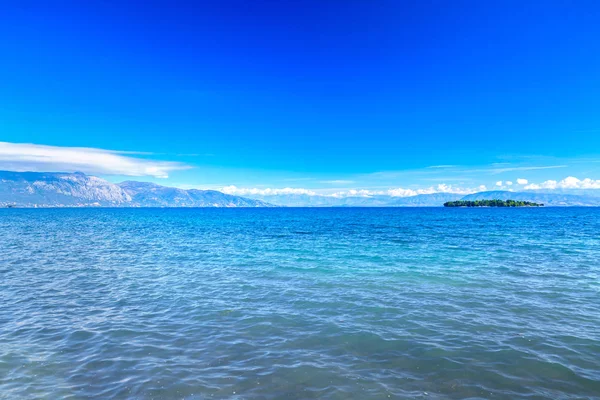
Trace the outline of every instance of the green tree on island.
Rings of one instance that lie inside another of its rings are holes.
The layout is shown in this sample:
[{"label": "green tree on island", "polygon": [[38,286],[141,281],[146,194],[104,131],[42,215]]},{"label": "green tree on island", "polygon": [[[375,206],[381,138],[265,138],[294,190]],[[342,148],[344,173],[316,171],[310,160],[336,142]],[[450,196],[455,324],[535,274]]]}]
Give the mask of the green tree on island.
[{"label": "green tree on island", "polygon": [[527,201],[501,200],[496,199],[494,200],[484,200],[466,201],[464,200],[452,201],[444,203],[444,207],[539,207],[545,205]]}]

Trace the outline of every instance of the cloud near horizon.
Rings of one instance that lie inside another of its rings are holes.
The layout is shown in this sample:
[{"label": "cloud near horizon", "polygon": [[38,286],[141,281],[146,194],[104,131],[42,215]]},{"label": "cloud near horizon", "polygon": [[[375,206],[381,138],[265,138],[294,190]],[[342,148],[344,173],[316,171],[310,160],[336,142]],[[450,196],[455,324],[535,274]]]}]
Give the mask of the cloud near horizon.
[{"label": "cloud near horizon", "polygon": [[[477,187],[462,187],[444,184],[418,189],[412,189],[399,187],[385,190],[353,189],[347,189],[334,192],[328,192],[321,189],[293,188],[284,188],[280,189],[272,188],[242,188],[235,186],[229,186],[219,189],[225,193],[244,196],[252,195],[257,196],[295,195],[321,196],[338,198],[353,197],[369,197],[382,195],[396,197],[410,197],[425,194],[446,193],[466,195],[489,190],[484,184]],[[513,190],[514,182],[510,181],[499,181],[495,183],[498,189],[511,191],[526,190],[536,190],[545,189],[549,190],[572,189],[600,189],[600,180],[587,179],[580,179],[571,176],[559,181],[553,180],[548,180],[538,184],[531,183],[526,179],[522,178],[516,179],[516,183],[521,187]]]},{"label": "cloud near horizon", "polygon": [[550,189],[548,190],[563,189],[600,189],[600,180],[595,180],[588,178],[581,180],[575,177],[570,176],[560,181],[552,180],[548,180],[539,184],[528,184],[524,189],[531,190]]},{"label": "cloud near horizon", "polygon": [[220,191],[227,194],[238,195],[259,195],[263,196],[282,195],[307,195],[312,196],[319,194],[314,191],[309,189],[299,188],[289,188],[274,189],[268,188],[264,189],[254,188],[239,188],[235,185],[232,185],[221,188]]},{"label": "cloud near horizon", "polygon": [[314,190],[303,188],[281,188],[283,189],[267,188],[263,189],[257,188],[240,188],[233,185],[224,187],[220,189],[223,193],[235,195],[246,196],[250,195],[259,196],[292,195],[297,195],[320,196],[341,198],[348,197],[369,197],[381,195],[385,195],[395,197],[409,197],[424,194],[444,193],[463,194],[465,195],[487,190],[486,186],[482,185],[476,188],[462,188],[444,184],[438,185],[423,189],[415,189],[396,188],[384,190],[351,189],[330,193],[320,193]]},{"label": "cloud near horizon", "polygon": [[158,178],[168,178],[170,171],[187,169],[192,168],[185,164],[175,162],[163,161],[134,157],[131,155],[147,155],[148,153],[117,151],[93,148],[65,147],[20,143],[0,142],[0,170],[8,170],[20,172],[30,171],[35,172],[82,172],[90,174],[110,175],[143,176]]}]

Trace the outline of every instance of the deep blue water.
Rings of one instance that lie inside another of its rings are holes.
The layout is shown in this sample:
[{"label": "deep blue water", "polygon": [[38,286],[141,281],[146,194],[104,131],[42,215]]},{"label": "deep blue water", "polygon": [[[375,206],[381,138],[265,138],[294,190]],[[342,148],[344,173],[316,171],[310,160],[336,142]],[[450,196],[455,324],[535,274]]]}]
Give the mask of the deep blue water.
[{"label": "deep blue water", "polygon": [[44,398],[237,399],[369,399],[408,398],[447,399],[481,398],[504,399],[600,399],[600,209],[578,208],[508,209],[418,209],[0,209],[0,399]]}]

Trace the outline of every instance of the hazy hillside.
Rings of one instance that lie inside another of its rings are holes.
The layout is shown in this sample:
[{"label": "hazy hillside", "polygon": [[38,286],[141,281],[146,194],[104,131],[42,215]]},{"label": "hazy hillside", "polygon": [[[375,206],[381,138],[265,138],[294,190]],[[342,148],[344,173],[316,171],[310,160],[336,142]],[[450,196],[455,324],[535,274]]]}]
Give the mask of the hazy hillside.
[{"label": "hazy hillside", "polygon": [[208,190],[198,190],[194,189],[188,190],[162,186],[157,184],[144,182],[126,181],[118,185],[131,197],[133,205],[141,207],[270,207],[271,205],[265,202],[227,194],[218,191]]},{"label": "hazy hillside", "polygon": [[551,193],[536,191],[517,192],[503,191],[491,191],[475,193],[465,196],[448,193],[425,194],[408,197],[395,197],[386,195],[338,197],[322,195],[298,195],[294,194],[266,196],[252,195],[248,198],[223,193],[218,191],[193,189],[189,190],[163,186],[154,183],[130,181],[115,184],[100,178],[80,173],[58,173],[12,172],[0,171],[0,208],[12,205],[22,207],[91,207],[95,206],[112,207],[271,207],[276,206],[299,207],[441,207],[446,201],[465,200],[505,200],[528,201],[545,204],[547,206],[600,206],[600,197],[583,191],[579,194],[560,192]]},{"label": "hazy hillside", "polygon": [[436,193],[434,194],[426,194],[408,197],[397,197],[386,195],[380,195],[367,197],[360,196],[337,197],[322,195],[291,194],[283,195],[272,195],[268,196],[256,195],[248,195],[249,198],[257,199],[281,206],[296,207],[420,207],[433,207],[442,206],[444,202],[458,200],[462,195],[447,193]]},{"label": "hazy hillside", "polygon": [[165,187],[151,183],[135,182],[125,182],[121,184],[114,184],[103,179],[81,173],[58,173],[12,172],[0,171],[0,206],[37,207],[92,207],[96,206],[113,207],[267,207],[272,206],[264,202],[226,194],[217,191],[191,190],[185,190]]}]

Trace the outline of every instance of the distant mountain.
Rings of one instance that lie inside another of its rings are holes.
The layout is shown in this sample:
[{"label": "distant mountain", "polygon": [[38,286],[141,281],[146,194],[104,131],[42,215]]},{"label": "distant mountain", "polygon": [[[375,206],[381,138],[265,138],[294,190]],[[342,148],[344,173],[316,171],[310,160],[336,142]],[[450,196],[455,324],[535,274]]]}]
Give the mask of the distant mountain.
[{"label": "distant mountain", "polygon": [[537,191],[518,192],[502,191],[487,191],[472,194],[462,197],[461,200],[471,201],[478,200],[509,200],[528,201],[537,203],[541,203],[547,206],[600,206],[600,197],[587,195],[580,195],[561,193],[544,193]]},{"label": "distant mountain", "polygon": [[25,207],[46,206],[63,206],[67,207],[82,206],[124,206],[131,202],[131,197],[119,186],[102,179],[80,173],[58,173],[12,172],[0,171],[0,205],[12,204]]},{"label": "distant mountain", "polygon": [[132,204],[139,207],[272,207],[271,204],[261,201],[222,193],[222,192],[211,190],[199,190],[195,189],[187,190],[162,186],[157,184],[145,182],[126,181],[118,185],[131,199]]},{"label": "distant mountain", "polygon": [[440,207],[446,202],[462,199],[462,195],[447,193],[436,193],[434,194],[425,194],[408,197],[401,197],[385,195],[379,195],[366,197],[362,196],[337,197],[321,195],[292,194],[263,196],[265,195],[248,195],[249,198],[257,199],[278,205],[292,207]]},{"label": "distant mountain", "polygon": [[136,182],[124,182],[120,184],[113,184],[103,179],[81,173],[56,173],[14,172],[0,171],[0,207],[12,206],[25,207],[180,207],[273,207],[264,201],[254,200],[210,190],[186,190],[161,186],[152,183]]},{"label": "distant mountain", "polygon": [[[550,194],[567,194],[583,196],[596,197],[600,197],[600,190],[596,189],[553,189]],[[548,189],[538,189],[534,190],[527,190],[528,194],[529,192],[536,193],[547,194],[549,193]]]},{"label": "distant mountain", "polygon": [[322,195],[291,194],[283,195],[248,195],[248,197],[278,205],[296,207],[442,207],[445,202],[461,200],[473,201],[478,200],[504,200],[527,201],[544,204],[548,206],[600,206],[600,196],[581,191],[576,194],[562,192],[550,193],[533,190],[524,192],[496,191],[488,191],[465,195],[446,193],[425,194],[407,197],[397,197],[388,195],[337,197]]},{"label": "distant mountain", "polygon": [[220,207],[271,207],[276,206],[299,207],[442,207],[445,202],[460,200],[472,201],[479,200],[504,200],[527,201],[544,204],[548,206],[600,206],[600,196],[581,191],[576,194],[561,192],[524,191],[526,192],[492,191],[475,193],[466,196],[448,193],[425,194],[407,197],[396,197],[387,195],[338,197],[322,195],[300,195],[296,194],[263,196],[253,195],[242,197],[211,190],[187,190],[163,186],[152,183],[129,181],[115,184],[100,178],[80,173],[49,173],[0,171],[0,207],[14,206],[21,207]]},{"label": "distant mountain", "polygon": [[443,206],[444,203],[450,201],[455,201],[460,199],[464,196],[460,194],[444,193],[435,193],[433,194],[423,194],[414,196],[398,198],[393,202],[389,205],[398,206],[426,206],[430,207]]},{"label": "distant mountain", "polygon": [[321,195],[293,194],[285,194],[283,195],[270,195],[266,196],[260,195],[248,195],[248,197],[258,200],[265,201],[276,205],[290,207],[368,207],[383,206],[386,204],[373,197],[337,197]]}]

